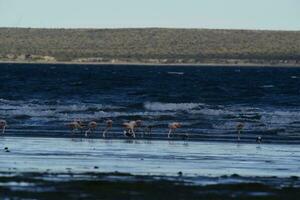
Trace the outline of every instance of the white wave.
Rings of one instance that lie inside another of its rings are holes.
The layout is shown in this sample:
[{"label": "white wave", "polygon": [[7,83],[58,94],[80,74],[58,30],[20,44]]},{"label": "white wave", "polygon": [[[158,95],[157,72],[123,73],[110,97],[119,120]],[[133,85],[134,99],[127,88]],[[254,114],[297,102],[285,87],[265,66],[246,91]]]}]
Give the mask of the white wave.
[{"label": "white wave", "polygon": [[60,121],[69,121],[75,119],[94,120],[99,119],[106,118],[125,117],[123,118],[134,116],[147,117],[149,118],[155,116],[163,116],[161,115],[168,116],[172,116],[175,114],[166,112],[162,113],[163,112],[131,112],[133,113],[127,112],[111,112],[99,111],[92,114],[82,113],[75,113],[59,114],[55,115],[59,118]]},{"label": "white wave", "polygon": [[60,112],[83,111],[87,110],[90,107],[86,106],[71,105],[69,106],[55,106],[39,105],[35,105],[30,104],[26,105],[0,105],[0,109],[2,113],[4,113],[12,115],[16,115],[25,114],[31,116],[41,116],[53,114],[56,112]]},{"label": "white wave", "polygon": [[9,100],[1,98],[0,99],[0,103],[8,103],[9,101]]},{"label": "white wave", "polygon": [[184,72],[167,72],[168,74],[179,75],[184,75]]},{"label": "white wave", "polygon": [[15,104],[24,103],[21,101],[11,100],[0,98],[0,104]]},{"label": "white wave", "polygon": [[216,109],[206,108],[202,108],[204,109],[196,110],[191,111],[192,114],[200,114],[213,116],[224,115],[235,114],[235,112],[223,109]]},{"label": "white wave", "polygon": [[102,104],[94,105],[79,105],[73,104],[75,105],[69,105],[53,106],[49,106],[48,108],[52,109],[56,109],[57,111],[64,112],[77,112],[86,111],[93,108],[94,109],[102,109],[106,106],[100,105]]},{"label": "white wave", "polygon": [[55,106],[35,105],[36,106],[24,105],[15,106],[5,105],[0,107],[1,116],[8,118],[24,115],[29,116],[31,121],[37,120],[48,121],[53,121],[51,120],[60,121],[68,121],[76,119],[91,120],[95,120],[103,118],[107,118],[124,117],[124,118],[132,116],[150,117],[157,116],[172,116],[175,114],[172,112],[160,112],[156,111],[152,112],[121,112],[114,111],[113,109],[109,111],[105,110],[105,111],[101,109],[101,106],[97,107],[97,110],[90,112],[84,112],[91,107],[87,105],[85,105]]},{"label": "white wave", "polygon": [[295,110],[286,111],[278,110],[277,111],[269,112],[265,112],[262,114],[262,118],[261,120],[265,122],[268,126],[280,127],[280,125],[282,129],[282,126],[289,126],[291,123],[300,121],[300,112]]},{"label": "white wave", "polygon": [[261,86],[261,88],[272,88],[276,86],[273,85],[265,85]]},{"label": "white wave", "polygon": [[157,111],[175,111],[190,110],[198,108],[201,106],[205,105],[201,103],[169,103],[151,102],[147,102],[145,103],[144,104],[144,108],[148,110]]},{"label": "white wave", "polygon": [[78,104],[50,105],[46,105],[41,103],[41,104],[37,104],[20,101],[21,102],[9,101],[8,102],[0,100],[0,110],[22,110],[26,111],[27,110],[55,110],[58,112],[73,112],[78,111],[76,112],[83,111],[93,110],[108,109],[119,109],[124,107],[113,106],[109,105],[95,104]]},{"label": "white wave", "polygon": [[3,99],[0,103],[0,116],[8,118],[13,117],[26,115],[33,119],[39,119],[43,118],[44,121],[47,118],[51,119],[55,118],[57,120],[64,120],[64,118],[76,118],[80,115],[83,117],[87,116],[91,116],[95,113],[101,113],[103,109],[108,109],[113,110],[121,107],[117,107],[108,105],[96,104],[81,104],[59,105],[53,105],[37,104],[26,102],[17,102],[19,103],[8,101],[3,101]]},{"label": "white wave", "polygon": [[[237,119],[236,121],[232,120],[229,120],[222,123],[217,123],[213,124],[214,129],[220,130],[222,131],[226,130],[227,131],[236,131],[236,127],[238,123],[240,123]],[[262,131],[266,129],[264,127],[260,127],[259,124],[255,123],[245,123],[244,126],[243,130],[248,131],[246,130],[251,130]]]}]

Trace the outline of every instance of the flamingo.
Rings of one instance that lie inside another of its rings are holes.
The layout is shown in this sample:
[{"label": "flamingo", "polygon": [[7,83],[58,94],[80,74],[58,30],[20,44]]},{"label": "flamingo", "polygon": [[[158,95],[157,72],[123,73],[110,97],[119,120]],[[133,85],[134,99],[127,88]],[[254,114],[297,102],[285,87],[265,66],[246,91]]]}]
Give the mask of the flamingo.
[{"label": "flamingo", "polygon": [[244,123],[238,123],[236,127],[236,128],[238,135],[238,142],[240,139],[240,135],[242,131],[244,128]]},{"label": "flamingo", "polygon": [[259,136],[256,138],[256,142],[260,144],[261,144],[262,140],[262,138],[263,137]]},{"label": "flamingo", "polygon": [[132,135],[135,139],[135,133],[134,129],[140,126],[141,126],[142,122],[141,120],[136,120],[138,121],[132,121],[123,123],[123,126],[125,130],[124,131],[124,135],[127,136],[129,136],[126,134]]},{"label": "flamingo", "polygon": [[6,120],[0,120],[0,129],[2,129],[2,134],[6,133],[5,132],[6,126],[7,128],[7,124]]},{"label": "flamingo", "polygon": [[107,120],[106,121],[106,127],[104,131],[103,132],[103,137],[105,138],[106,137],[106,133],[112,128],[113,122],[113,121],[109,119]]},{"label": "flamingo", "polygon": [[89,136],[88,135],[88,133],[93,133],[97,127],[97,122],[93,121],[91,121],[90,123],[89,121],[87,128],[88,126],[88,129],[85,133],[85,137]]},{"label": "flamingo", "polygon": [[169,124],[169,130],[168,137],[169,139],[172,132],[174,134],[176,129],[181,127],[181,123],[177,122],[172,122],[174,123]]},{"label": "flamingo", "polygon": [[73,134],[74,134],[76,130],[82,130],[84,127],[83,121],[82,123],[80,120],[74,120],[74,121],[67,124],[67,127],[69,127],[72,133]]}]

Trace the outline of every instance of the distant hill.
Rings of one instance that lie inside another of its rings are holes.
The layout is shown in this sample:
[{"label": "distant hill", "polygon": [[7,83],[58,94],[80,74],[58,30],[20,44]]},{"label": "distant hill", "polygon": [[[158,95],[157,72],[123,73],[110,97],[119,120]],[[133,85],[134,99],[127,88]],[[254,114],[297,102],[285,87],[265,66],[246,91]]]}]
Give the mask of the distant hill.
[{"label": "distant hill", "polygon": [[93,62],[124,62],[191,63],[211,62],[224,63],[238,62],[245,63],[300,63],[300,31],[263,31],[241,30],[222,30],[200,29],[161,29],[157,28],[137,29],[43,29],[21,28],[0,28],[0,60],[27,60],[64,61]]}]

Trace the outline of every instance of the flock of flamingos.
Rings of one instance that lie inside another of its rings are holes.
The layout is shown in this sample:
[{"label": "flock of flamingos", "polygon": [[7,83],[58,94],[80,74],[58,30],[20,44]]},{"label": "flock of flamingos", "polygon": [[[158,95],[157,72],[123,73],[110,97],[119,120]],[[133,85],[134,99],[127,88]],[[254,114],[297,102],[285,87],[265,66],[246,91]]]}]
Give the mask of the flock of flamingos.
[{"label": "flock of flamingos", "polygon": [[[94,121],[92,121],[86,124],[80,120],[74,120],[74,121],[67,124],[66,125],[70,130],[73,135],[77,131],[84,132],[86,137],[90,134],[94,133],[95,132],[97,127],[98,127],[98,123]],[[143,127],[145,132],[148,134],[151,134],[153,126],[149,125],[147,126],[143,126],[143,124],[142,120],[138,120],[134,121],[126,122],[122,124],[125,136],[135,138],[136,136],[136,130]],[[174,134],[176,130],[177,129],[181,128],[182,124],[179,122],[173,122],[168,125],[169,130],[168,134],[168,138],[170,138],[172,134]],[[110,129],[113,127],[113,120],[109,119],[105,121],[106,126],[102,134],[103,138],[105,138]],[[244,128],[244,123],[238,123],[236,127],[237,135],[237,139],[240,140],[240,136],[242,131]],[[8,125],[6,120],[0,119],[0,129],[2,129],[2,134],[4,134],[6,129]],[[256,142],[261,143],[262,139],[261,137],[257,137]],[[189,135],[185,135],[186,138]]]}]

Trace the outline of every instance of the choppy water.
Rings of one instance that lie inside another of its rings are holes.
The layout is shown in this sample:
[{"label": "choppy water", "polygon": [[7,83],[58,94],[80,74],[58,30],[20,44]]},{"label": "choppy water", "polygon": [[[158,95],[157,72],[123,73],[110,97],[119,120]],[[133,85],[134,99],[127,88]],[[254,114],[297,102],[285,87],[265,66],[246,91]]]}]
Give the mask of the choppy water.
[{"label": "choppy water", "polygon": [[103,66],[69,65],[0,64],[0,117],[7,120],[11,131],[20,129],[39,130],[66,130],[65,123],[75,119],[90,120],[95,120],[101,123],[108,118],[114,119],[114,131],[121,131],[120,125],[125,121],[136,119],[141,119],[147,124],[155,125],[154,132],[159,133],[167,133],[167,124],[174,121],[179,121],[183,123],[181,131],[196,134],[227,134],[233,132],[237,123],[241,121],[246,122],[245,129],[246,133],[279,135],[299,135],[300,125],[300,68],[263,68],[231,67],[145,66]]}]

